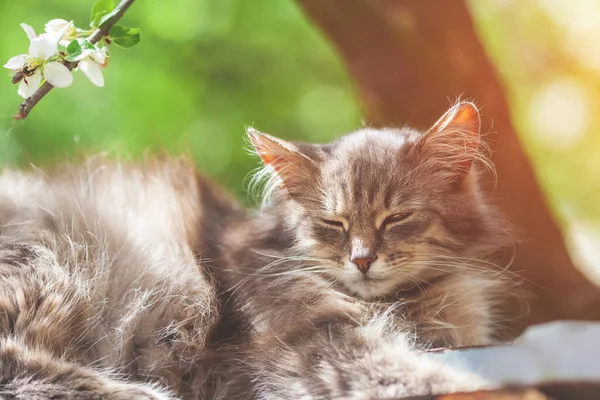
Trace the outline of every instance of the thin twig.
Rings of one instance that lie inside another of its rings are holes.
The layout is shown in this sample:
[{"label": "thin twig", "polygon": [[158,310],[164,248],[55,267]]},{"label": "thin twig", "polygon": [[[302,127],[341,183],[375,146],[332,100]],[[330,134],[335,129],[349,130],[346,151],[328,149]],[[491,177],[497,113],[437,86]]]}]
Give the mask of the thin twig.
[{"label": "thin twig", "polygon": [[[135,0],[122,0],[116,8],[118,11],[111,18],[104,22],[100,28],[94,31],[88,39],[92,44],[95,44],[108,34],[111,27],[120,19]],[[21,120],[26,118],[31,110],[54,86],[47,81],[39,88],[19,106],[19,113],[15,115],[14,119]],[[18,72],[12,78],[12,83],[18,83],[23,77],[22,73]],[[78,64],[78,62],[65,62],[64,64],[69,70],[73,70]]]}]

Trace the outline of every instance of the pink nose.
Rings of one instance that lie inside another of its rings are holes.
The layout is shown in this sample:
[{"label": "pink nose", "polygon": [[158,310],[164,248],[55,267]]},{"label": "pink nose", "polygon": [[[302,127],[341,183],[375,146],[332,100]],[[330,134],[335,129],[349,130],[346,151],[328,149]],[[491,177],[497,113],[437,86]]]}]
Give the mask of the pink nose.
[{"label": "pink nose", "polygon": [[358,268],[361,272],[366,273],[370,268],[371,264],[375,261],[377,257],[373,257],[366,257],[354,258],[350,260],[358,267]]}]

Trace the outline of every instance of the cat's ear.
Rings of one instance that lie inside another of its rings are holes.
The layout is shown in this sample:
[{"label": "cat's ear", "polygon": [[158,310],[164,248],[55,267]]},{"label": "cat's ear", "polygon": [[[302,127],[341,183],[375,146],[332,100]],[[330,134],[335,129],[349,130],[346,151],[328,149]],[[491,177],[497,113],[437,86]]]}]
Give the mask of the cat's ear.
[{"label": "cat's ear", "polygon": [[262,133],[252,128],[248,128],[247,133],[251,143],[265,165],[271,167],[281,180],[284,186],[291,194],[302,190],[302,187],[308,183],[313,179],[316,172],[316,165],[315,161],[305,154],[294,144],[267,134]]},{"label": "cat's ear", "polygon": [[480,143],[480,136],[481,122],[478,108],[471,102],[460,102],[449,109],[425,134],[420,141],[421,149],[427,159],[433,158],[440,162],[440,165],[445,166],[446,172],[450,173],[451,178],[457,181],[463,181],[471,169],[472,163],[477,156]]}]

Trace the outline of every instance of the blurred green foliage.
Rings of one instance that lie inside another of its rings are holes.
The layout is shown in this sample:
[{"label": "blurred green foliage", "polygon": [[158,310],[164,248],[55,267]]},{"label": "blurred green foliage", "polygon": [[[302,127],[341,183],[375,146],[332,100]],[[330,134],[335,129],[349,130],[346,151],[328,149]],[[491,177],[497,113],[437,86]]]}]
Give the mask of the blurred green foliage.
[{"label": "blurred green foliage", "polygon": [[[112,61],[104,71],[106,87],[94,87],[81,72],[76,72],[74,84],[66,89],[55,89],[39,103],[25,121],[19,122],[11,120],[21,100],[8,76],[0,81],[0,163],[46,165],[101,151],[122,157],[138,157],[149,152],[185,153],[192,156],[202,170],[215,177],[244,198],[243,178],[257,166],[257,160],[247,154],[244,129],[247,125],[287,138],[324,141],[357,127],[360,122],[360,113],[350,80],[332,48],[308,22],[293,1],[179,0],[175,2],[136,1],[121,21],[125,25],[142,27],[142,40],[138,46],[127,51],[111,46]],[[27,52],[28,40],[18,23],[29,23],[40,33],[48,20],[55,18],[72,19],[79,28],[87,26],[92,1],[32,0],[25,2],[0,2],[0,32],[3,38],[0,53],[2,64],[12,56]]]},{"label": "blurred green foliage", "polygon": [[[121,157],[138,157],[149,152],[185,153],[192,156],[201,169],[212,175],[245,199],[243,179],[258,163],[245,152],[244,126],[250,125],[281,137],[323,142],[359,126],[362,110],[346,71],[328,41],[307,20],[293,1],[250,0],[179,0],[175,2],[136,1],[121,23],[142,28],[141,45],[127,51],[112,47],[112,63],[105,71],[106,88],[96,88],[79,72],[72,87],[52,91],[23,123],[11,120],[20,100],[8,76],[0,81],[0,164],[50,164],[105,150]],[[535,0],[528,3],[516,0],[469,1],[481,37],[505,81],[516,125],[554,206],[565,216],[600,222],[596,198],[600,190],[598,151],[600,144],[600,112],[600,52],[592,55],[600,30],[581,30],[581,26],[599,27],[600,10],[589,10],[590,1]],[[27,50],[28,40],[18,24],[25,21],[41,32],[46,21],[55,18],[73,19],[78,26],[85,26],[93,1],[31,0],[26,2],[0,1],[0,62]]]}]

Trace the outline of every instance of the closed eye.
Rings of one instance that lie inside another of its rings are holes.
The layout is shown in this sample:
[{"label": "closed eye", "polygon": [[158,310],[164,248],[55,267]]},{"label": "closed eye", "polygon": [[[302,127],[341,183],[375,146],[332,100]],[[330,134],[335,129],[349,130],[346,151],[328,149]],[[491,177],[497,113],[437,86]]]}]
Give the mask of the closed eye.
[{"label": "closed eye", "polygon": [[336,229],[340,229],[345,230],[345,227],[343,222],[338,220],[333,220],[321,218],[320,221],[324,224]]},{"label": "closed eye", "polygon": [[411,217],[414,213],[415,212],[410,211],[406,212],[393,214],[389,216],[383,221],[382,226],[382,227],[386,227],[394,224],[402,222],[406,220]]}]

